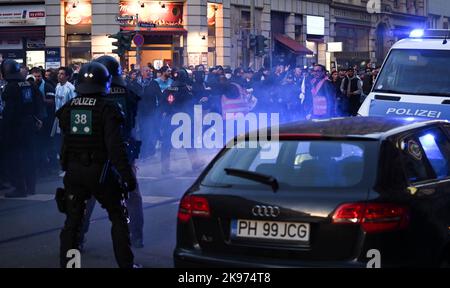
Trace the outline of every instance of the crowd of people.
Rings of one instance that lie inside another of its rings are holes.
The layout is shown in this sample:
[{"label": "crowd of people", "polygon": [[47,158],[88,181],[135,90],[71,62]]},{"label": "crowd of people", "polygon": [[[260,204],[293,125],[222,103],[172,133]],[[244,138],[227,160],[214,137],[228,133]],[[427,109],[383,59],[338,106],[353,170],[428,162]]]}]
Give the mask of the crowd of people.
[{"label": "crowd of people", "polygon": [[[339,116],[355,116],[361,104],[370,91],[378,73],[378,69],[368,68],[362,72],[353,67],[346,69],[327,71],[323,65],[314,65],[306,69],[300,66],[294,67],[279,65],[273,69],[262,68],[257,71],[240,67],[233,70],[228,67],[216,66],[208,69],[203,65],[184,67],[192,74],[190,83],[193,99],[188,105],[201,105],[204,111],[220,113],[225,120],[227,113],[245,112],[266,113],[279,113],[281,123]],[[161,125],[161,116],[164,112],[161,106],[164,91],[173,84],[172,78],[177,69],[166,66],[155,70],[150,64],[140,69],[133,69],[123,73],[129,87],[142,97],[138,116],[144,141],[143,158],[154,155],[157,141],[161,137],[160,130],[165,128]],[[233,90],[231,84],[239,87]]]},{"label": "crowd of people", "polygon": [[[204,111],[220,113],[225,119],[227,113],[250,112],[279,113],[281,123],[338,116],[355,116],[364,98],[370,91],[378,73],[378,69],[357,70],[353,67],[346,69],[327,71],[323,65],[314,65],[308,68],[277,65],[273,69],[263,68],[255,71],[250,68],[239,67],[233,70],[229,67],[216,66],[208,68],[203,65],[184,67],[189,74],[188,85],[193,97],[188,105],[201,105]],[[75,84],[80,66],[71,64],[71,66],[45,70],[41,67],[28,68],[23,65],[21,72],[28,82],[38,89],[45,104],[41,128],[34,133],[36,171],[40,177],[64,173],[59,166],[58,152],[61,142],[61,134],[55,114],[65,103],[76,96]],[[136,137],[142,140],[141,159],[152,157],[157,151],[158,143],[162,143],[165,128],[164,119],[167,115],[163,107],[164,93],[174,82],[173,78],[179,69],[166,66],[156,69],[150,63],[136,70],[133,64],[128,72],[125,68],[122,75],[127,84],[128,89],[141,98],[138,107]],[[1,169],[0,178],[4,178],[5,169]],[[0,75],[0,85],[5,84]],[[2,107],[0,103],[0,116]]]}]

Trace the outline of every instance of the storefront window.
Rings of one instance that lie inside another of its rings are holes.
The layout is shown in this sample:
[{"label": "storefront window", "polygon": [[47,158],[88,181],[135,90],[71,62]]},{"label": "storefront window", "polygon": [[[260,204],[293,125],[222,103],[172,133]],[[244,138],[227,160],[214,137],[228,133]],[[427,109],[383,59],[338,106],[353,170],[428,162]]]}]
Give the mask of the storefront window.
[{"label": "storefront window", "polygon": [[67,35],[67,43],[66,48],[67,46],[66,54],[67,60],[67,64],[77,64],[86,63],[90,61],[91,57],[91,35]]},{"label": "storefront window", "polygon": [[335,42],[342,42],[344,51],[366,52],[369,51],[369,28],[350,26],[336,25],[336,33]]},{"label": "storefront window", "polygon": [[208,3],[208,15],[207,13],[208,22],[208,66],[215,66],[216,64],[216,60],[215,62],[216,56],[216,13],[218,9],[217,5],[212,3]]},{"label": "storefront window", "polygon": [[45,67],[45,51],[41,51],[26,51],[26,63],[28,68],[39,67],[39,66],[44,67]]},{"label": "storefront window", "polygon": [[306,41],[306,47],[314,53],[313,55],[306,55],[307,65],[308,66],[310,66],[316,63],[318,63],[318,43],[313,41]]},{"label": "storefront window", "polygon": [[92,6],[90,0],[81,0],[74,3],[66,2],[65,7],[65,21],[66,43],[66,65],[75,64],[79,64],[89,62],[92,57],[91,52],[92,37],[91,36],[92,14]]}]

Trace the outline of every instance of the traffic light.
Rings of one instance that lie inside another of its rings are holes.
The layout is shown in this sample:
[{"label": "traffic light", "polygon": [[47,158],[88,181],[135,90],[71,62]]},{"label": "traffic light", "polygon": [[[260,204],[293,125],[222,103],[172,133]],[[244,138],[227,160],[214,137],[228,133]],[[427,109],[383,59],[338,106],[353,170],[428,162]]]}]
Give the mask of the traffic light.
[{"label": "traffic light", "polygon": [[254,53],[258,56],[262,56],[266,54],[267,52],[267,48],[269,47],[268,43],[267,43],[269,39],[262,35],[257,35],[256,38],[256,53]]},{"label": "traffic light", "polygon": [[113,49],[112,52],[120,56],[124,54],[124,52],[121,47],[120,42],[120,41],[122,37],[120,33],[119,31],[119,33],[108,36],[108,38],[112,38],[118,40],[113,42],[112,41],[112,46],[116,47],[116,49]]},{"label": "traffic light", "polygon": [[108,38],[112,38],[118,40],[111,43],[114,46],[118,48],[112,50],[112,54],[113,52],[121,57],[125,55],[126,51],[130,50],[131,48],[131,42],[133,37],[133,33],[122,31],[118,32],[118,33],[108,36]]},{"label": "traffic light", "polygon": [[125,50],[127,50],[127,51],[131,49],[131,43],[134,36],[134,33],[123,33],[122,35],[122,39],[123,43],[122,44]]}]

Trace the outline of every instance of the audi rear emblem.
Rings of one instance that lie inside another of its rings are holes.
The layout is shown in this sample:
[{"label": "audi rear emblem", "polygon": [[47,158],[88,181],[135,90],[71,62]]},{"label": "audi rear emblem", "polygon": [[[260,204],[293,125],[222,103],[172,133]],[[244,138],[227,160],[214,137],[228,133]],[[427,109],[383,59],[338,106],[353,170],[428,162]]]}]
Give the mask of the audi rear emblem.
[{"label": "audi rear emblem", "polygon": [[252,213],[254,216],[261,217],[272,217],[274,218],[279,216],[280,212],[280,208],[276,206],[269,206],[261,205],[257,205],[252,208]]}]

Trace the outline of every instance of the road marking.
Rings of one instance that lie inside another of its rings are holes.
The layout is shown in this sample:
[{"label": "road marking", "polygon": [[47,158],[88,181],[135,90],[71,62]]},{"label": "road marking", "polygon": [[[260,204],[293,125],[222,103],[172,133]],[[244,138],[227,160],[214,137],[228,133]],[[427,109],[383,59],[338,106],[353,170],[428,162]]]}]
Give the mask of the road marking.
[{"label": "road marking", "polygon": [[[1,199],[10,200],[20,200],[33,201],[37,201],[44,202],[54,200],[54,195],[50,194],[34,194],[36,195],[31,195],[27,197],[23,198],[5,198],[4,196],[0,196],[0,201]],[[155,204],[163,202],[174,199],[173,197],[157,196],[142,196],[143,203],[151,204]]]},{"label": "road marking", "polygon": [[157,181],[164,180],[168,180],[172,179],[181,180],[189,180],[196,179],[199,177],[193,176],[174,176],[168,175],[166,176],[155,177],[147,176],[138,176],[137,179],[140,180],[159,180]]},{"label": "road marking", "polygon": [[160,178],[156,177],[141,176],[138,176],[137,179],[150,180],[157,180]]},{"label": "road marking", "polygon": [[175,199],[173,197],[155,196],[142,196],[143,203],[151,204],[155,204],[171,200],[171,199]]},{"label": "road marking", "polygon": [[1,197],[0,195],[0,199],[11,200],[18,200],[35,201],[39,201],[44,202],[52,200],[54,200],[55,195],[51,194],[33,194],[35,195],[30,195],[26,197],[22,198],[6,198],[2,195]]}]

